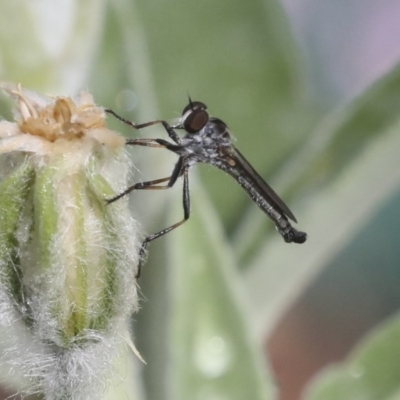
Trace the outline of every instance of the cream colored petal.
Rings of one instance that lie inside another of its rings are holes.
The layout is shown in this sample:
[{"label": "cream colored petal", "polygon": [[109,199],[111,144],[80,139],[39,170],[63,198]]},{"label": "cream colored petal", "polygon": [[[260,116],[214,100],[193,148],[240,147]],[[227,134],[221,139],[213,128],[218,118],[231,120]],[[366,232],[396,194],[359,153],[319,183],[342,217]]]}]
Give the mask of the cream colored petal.
[{"label": "cream colored petal", "polygon": [[20,133],[19,129],[16,123],[14,123],[7,121],[1,121],[0,124],[0,138],[5,138],[10,136],[15,135]]},{"label": "cream colored petal", "polygon": [[74,99],[74,103],[75,102],[77,106],[86,105],[93,105],[94,107],[94,101],[93,96],[89,93],[85,91],[81,91]]},{"label": "cream colored petal", "polygon": [[125,141],[124,137],[117,133],[106,128],[96,128],[98,129],[93,129],[87,132],[87,136],[91,137],[95,139],[100,143],[114,149],[120,148],[125,145]]},{"label": "cream colored petal", "polygon": [[21,151],[34,153],[39,154],[45,154],[49,152],[49,148],[51,144],[41,138],[37,137],[27,134],[18,134],[2,139],[0,142],[0,154],[5,153],[16,151]]}]

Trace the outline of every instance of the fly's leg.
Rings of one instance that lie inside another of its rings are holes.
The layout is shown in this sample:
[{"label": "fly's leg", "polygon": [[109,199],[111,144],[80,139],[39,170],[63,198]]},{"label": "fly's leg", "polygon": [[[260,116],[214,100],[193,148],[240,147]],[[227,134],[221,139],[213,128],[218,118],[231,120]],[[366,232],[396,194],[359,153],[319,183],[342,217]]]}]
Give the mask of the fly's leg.
[{"label": "fly's leg", "polygon": [[[139,124],[135,124],[135,123],[124,118],[120,116],[112,110],[110,109],[103,110],[107,113],[112,115],[117,119],[127,125],[139,130],[147,127],[159,124],[162,124],[164,128],[167,132],[169,136],[175,143],[180,144],[181,144],[181,140],[174,130],[174,127],[170,126],[166,121],[162,120],[156,120],[145,123]],[[157,146],[150,146],[153,147],[159,147]],[[146,139],[141,139],[144,140]]]},{"label": "fly's leg", "polygon": [[307,238],[307,234],[304,232],[296,230],[290,223],[286,217],[282,215],[278,217],[275,216],[274,220],[276,228],[281,235],[284,239],[286,243],[294,243],[301,244],[305,242]]},{"label": "fly's leg", "polygon": [[[189,219],[190,213],[190,197],[189,190],[188,167],[184,166],[184,162],[182,158],[180,158],[174,168],[172,175],[169,177],[159,179],[145,182],[140,182],[133,185],[128,188],[123,192],[112,198],[106,201],[108,205],[134,190],[157,190],[168,189],[172,187],[180,176],[183,175],[184,180],[183,189],[183,197],[184,219],[160,231],[146,237],[142,243],[139,252],[139,262],[137,272],[135,277],[138,279],[141,274],[141,270],[143,263],[143,259],[148,243],[168,233],[182,224]],[[167,185],[161,186],[156,185],[168,181]]]},{"label": "fly's leg", "polygon": [[150,181],[143,182],[139,182],[129,187],[125,190],[117,195],[111,198],[106,200],[106,204],[108,205],[118,200],[129,193],[134,190],[159,190],[166,189],[170,188],[169,184],[162,186],[156,186],[159,184],[171,180],[171,177],[165,177],[167,178],[163,178]]},{"label": "fly's leg", "polygon": [[[160,231],[146,237],[142,243],[141,247],[139,251],[139,263],[136,275],[137,280],[140,276],[142,267],[144,261],[143,257],[146,251],[147,245],[152,241],[170,232],[174,229],[178,227],[188,220],[190,215],[190,199],[189,188],[188,171],[188,167],[183,170],[184,185],[183,183],[183,200],[184,218],[180,221]],[[170,181],[167,186],[171,187],[170,185]]]}]

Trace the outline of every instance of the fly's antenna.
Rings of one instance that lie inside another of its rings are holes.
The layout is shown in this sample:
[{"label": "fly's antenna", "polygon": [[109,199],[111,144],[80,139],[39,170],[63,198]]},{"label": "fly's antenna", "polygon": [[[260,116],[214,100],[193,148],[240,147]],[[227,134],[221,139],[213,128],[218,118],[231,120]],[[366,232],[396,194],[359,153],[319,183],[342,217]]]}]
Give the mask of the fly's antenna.
[{"label": "fly's antenna", "polygon": [[193,103],[191,98],[188,92],[188,98],[190,107],[193,111]]}]

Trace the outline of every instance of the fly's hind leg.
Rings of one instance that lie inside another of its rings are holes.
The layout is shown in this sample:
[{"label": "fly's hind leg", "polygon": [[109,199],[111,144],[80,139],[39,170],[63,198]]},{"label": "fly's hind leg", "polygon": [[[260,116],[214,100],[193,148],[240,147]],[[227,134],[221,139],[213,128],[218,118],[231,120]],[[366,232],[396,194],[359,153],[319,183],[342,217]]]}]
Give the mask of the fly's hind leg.
[{"label": "fly's hind leg", "polygon": [[188,220],[190,216],[190,199],[189,188],[188,171],[188,167],[183,170],[184,185],[183,183],[183,200],[184,218],[180,221],[160,231],[150,235],[146,237],[142,243],[141,247],[139,251],[139,263],[136,275],[137,280],[141,274],[141,269],[143,264],[144,258],[143,258],[146,251],[147,245],[154,240],[170,232],[174,229],[178,227]]}]

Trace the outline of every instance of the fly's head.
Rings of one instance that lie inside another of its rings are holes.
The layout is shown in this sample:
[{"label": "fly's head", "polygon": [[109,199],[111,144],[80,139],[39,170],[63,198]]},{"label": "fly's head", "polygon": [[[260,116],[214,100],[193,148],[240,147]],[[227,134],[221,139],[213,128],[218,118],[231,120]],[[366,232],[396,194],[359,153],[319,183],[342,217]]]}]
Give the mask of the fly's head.
[{"label": "fly's head", "polygon": [[184,109],[182,113],[182,127],[187,133],[186,138],[191,141],[200,142],[205,146],[226,146],[231,145],[231,140],[229,130],[226,124],[221,120],[210,116],[207,110],[207,106],[203,103],[198,101],[192,101],[189,97],[189,104]]}]

